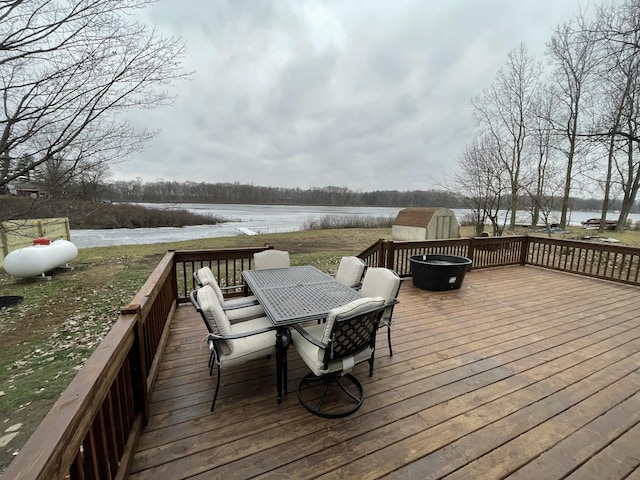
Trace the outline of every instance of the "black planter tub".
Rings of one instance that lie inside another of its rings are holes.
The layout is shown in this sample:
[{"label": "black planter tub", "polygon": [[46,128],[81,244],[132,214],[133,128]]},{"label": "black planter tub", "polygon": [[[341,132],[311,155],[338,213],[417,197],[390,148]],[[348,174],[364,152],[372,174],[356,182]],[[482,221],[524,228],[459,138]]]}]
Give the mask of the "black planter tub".
[{"label": "black planter tub", "polygon": [[467,270],[472,262],[469,258],[453,255],[431,254],[423,255],[409,256],[414,286],[424,290],[437,291],[441,291],[460,288]]}]

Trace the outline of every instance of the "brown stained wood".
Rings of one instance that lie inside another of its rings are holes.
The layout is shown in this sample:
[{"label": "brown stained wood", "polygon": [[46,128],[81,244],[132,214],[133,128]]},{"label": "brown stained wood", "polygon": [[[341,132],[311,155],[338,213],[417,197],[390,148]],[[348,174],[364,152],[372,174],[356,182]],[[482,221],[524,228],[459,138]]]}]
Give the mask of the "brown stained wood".
[{"label": "brown stained wood", "polygon": [[137,443],[143,428],[142,415],[138,415],[133,422],[129,435],[125,444],[117,474],[114,480],[125,480],[128,476],[134,457],[135,453],[137,450]]},{"label": "brown stained wood", "polygon": [[[478,396],[471,397],[462,409],[458,403],[451,405],[439,405],[421,415],[431,424],[450,417],[446,421],[385,449],[388,460],[378,466],[378,472],[399,464],[398,456],[405,462],[411,460],[409,467],[401,470],[396,478],[406,478],[416,474],[420,478],[439,478],[448,471],[463,467],[467,462],[478,457],[477,451],[489,452],[499,445],[504,436],[516,437],[527,430],[527,423],[535,420],[536,416],[553,415],[569,405],[569,399],[548,397],[559,384],[565,384],[565,378],[571,377],[574,372],[568,372],[559,379],[550,372],[546,372],[550,376],[539,382],[534,383],[484,404],[478,404]],[[457,464],[452,463],[448,452],[444,452],[445,458],[441,459],[442,447],[450,444],[462,456]],[[485,468],[478,471],[468,472],[458,475],[454,474],[452,478],[480,478],[481,474],[489,469]],[[579,395],[586,391],[587,386],[582,385],[573,387]],[[581,375],[590,370],[588,366],[584,366]],[[460,436],[460,432],[465,432],[465,436],[457,440]],[[400,456],[402,451],[411,453]],[[497,475],[489,478],[501,478]]]},{"label": "brown stained wood", "polygon": [[640,467],[636,467],[625,479],[626,480],[640,480]]},{"label": "brown stained wood", "polygon": [[104,472],[107,476],[111,476],[110,462],[107,441],[107,435],[105,422],[103,412],[101,409],[94,420],[92,429],[95,433],[94,437],[96,448],[96,454],[98,462],[98,472]]},{"label": "brown stained wood", "polygon": [[[103,420],[105,424],[105,441],[106,455],[111,465],[117,465],[122,453],[122,444],[118,444],[117,433],[117,420],[120,420],[114,415],[113,400],[110,391],[107,395],[103,411]],[[117,471],[115,467],[113,471]]]},{"label": "brown stained wood", "polygon": [[[560,441],[585,426],[584,421],[606,413],[611,404],[622,400],[638,386],[624,379],[619,382],[607,385],[607,376],[600,376],[592,382],[582,381],[563,391],[558,392],[488,427],[453,444],[456,449],[463,451],[466,459],[476,461],[465,466],[448,477],[452,479],[464,479],[468,478],[481,479],[501,478],[505,475],[521,467]],[[482,438],[482,443],[478,443],[478,437]],[[604,386],[603,390],[593,391]]]},{"label": "brown stained wood", "polygon": [[621,479],[639,467],[640,395],[640,315],[638,311],[639,288],[533,267],[513,266],[469,271],[459,291],[429,292],[413,288],[410,278],[403,282],[392,328],[393,358],[388,355],[385,329],[379,332],[373,378],[368,376],[365,364],[353,369],[365,389],[365,403],[355,415],[335,421],[312,416],[298,404],[295,388],[307,369],[292,347],[289,352],[289,392],[279,406],[275,399],[275,361],[268,359],[223,372],[215,413],[208,412],[216,379],[208,373],[204,323],[190,305],[178,306],[150,400],[151,417],[138,443],[130,478],[220,478],[231,479],[254,478],[503,478],[562,478],[573,471],[577,478]]},{"label": "brown stained wood", "polygon": [[620,478],[638,478],[638,464],[640,461],[640,426],[636,425],[631,429],[626,434],[610,444],[604,449],[592,458],[567,478],[572,480],[587,479]]},{"label": "brown stained wood", "polygon": [[95,433],[94,429],[90,429],[83,445],[84,451],[84,464],[81,471],[86,471],[89,478],[97,478],[99,474],[101,466],[98,457],[99,453],[96,448]]},{"label": "brown stained wood", "polygon": [[640,412],[637,408],[640,394],[636,394],[621,402],[607,412],[559,443],[528,464],[508,477],[512,480],[520,479],[525,480],[534,477],[538,480],[559,478],[570,473],[577,465],[581,465],[595,455],[612,440],[624,436],[627,431],[637,425],[640,420]]},{"label": "brown stained wood", "polygon": [[[91,357],[63,393],[39,426],[34,435],[47,441],[28,442],[20,452],[18,458],[24,458],[28,460],[11,464],[4,473],[9,478],[58,478],[64,476],[75,460],[86,433],[94,422],[93,417],[98,411],[114,380],[118,376],[120,367],[126,360],[134,341],[132,331],[133,325],[130,321],[120,318]],[[86,461],[93,465],[97,461],[93,453],[85,453]],[[95,448],[98,440],[94,438],[90,448]],[[103,454],[104,450],[94,452],[98,457]]]}]

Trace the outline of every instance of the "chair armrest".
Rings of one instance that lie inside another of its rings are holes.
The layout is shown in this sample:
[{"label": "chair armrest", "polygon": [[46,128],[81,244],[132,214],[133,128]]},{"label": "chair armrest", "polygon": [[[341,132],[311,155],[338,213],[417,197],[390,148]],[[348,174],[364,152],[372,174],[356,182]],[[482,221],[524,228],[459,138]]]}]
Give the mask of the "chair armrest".
[{"label": "chair armrest", "polygon": [[197,271],[194,271],[193,274],[193,278],[196,284],[201,287],[203,285],[197,274]]},{"label": "chair armrest", "polygon": [[385,303],[385,307],[386,307],[398,304],[401,303],[395,298]]},{"label": "chair armrest", "polygon": [[315,338],[308,333],[303,327],[297,324],[293,324],[292,326],[303,338],[311,343],[316,346],[320,348],[327,349],[328,345]]},{"label": "chair armrest", "polygon": [[239,339],[275,330],[277,328],[274,326],[272,327],[264,327],[264,328],[248,332],[238,333],[240,334],[222,335],[210,333],[207,338],[210,340],[230,340]]}]

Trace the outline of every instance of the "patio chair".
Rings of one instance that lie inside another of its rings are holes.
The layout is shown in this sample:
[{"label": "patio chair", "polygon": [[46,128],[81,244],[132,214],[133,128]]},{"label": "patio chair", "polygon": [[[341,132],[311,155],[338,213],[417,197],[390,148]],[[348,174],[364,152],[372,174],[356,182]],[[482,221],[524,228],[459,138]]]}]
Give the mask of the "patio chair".
[{"label": "patio chair", "polygon": [[192,304],[201,315],[209,332],[207,340],[211,354],[209,360],[210,374],[212,374],[213,366],[217,364],[217,380],[213,400],[211,406],[211,412],[214,409],[220,385],[221,372],[223,368],[245,363],[252,360],[263,358],[268,358],[275,353],[275,342],[276,338],[273,324],[266,316],[231,324],[210,286],[204,286],[199,289],[192,291],[190,297]]},{"label": "patio chair", "polygon": [[376,333],[378,329],[378,322],[385,308],[384,297],[362,298],[341,307],[331,309],[326,323],[308,326],[294,325],[291,334],[294,347],[311,371],[300,380],[298,387],[298,398],[303,407],[315,415],[327,418],[340,418],[354,413],[362,404],[364,397],[362,385],[350,372],[354,366],[365,361],[369,362],[369,375],[372,376]]},{"label": "patio chair", "polygon": [[[203,267],[193,272],[193,277],[197,285],[202,286],[207,285],[211,286],[219,300],[223,310],[227,311],[237,309],[248,307],[254,307],[252,316],[264,316],[264,310],[258,304],[258,300],[253,296],[247,296],[228,299],[224,297],[223,290],[219,285],[213,273],[209,267]],[[242,285],[236,285],[225,287],[224,290],[233,290],[245,287]],[[238,317],[242,318],[247,316],[245,311],[244,314],[232,316],[232,323],[234,318]]]},{"label": "patio chair", "polygon": [[366,266],[365,262],[360,258],[353,256],[344,256],[341,260],[336,274],[335,279],[342,284],[351,288],[358,288],[361,286],[361,282]]},{"label": "patio chair", "polygon": [[360,292],[364,296],[380,296],[384,298],[386,302],[386,307],[379,324],[380,327],[387,327],[387,336],[390,356],[392,356],[391,332],[392,318],[394,307],[398,302],[397,298],[399,289],[401,284],[401,279],[394,271],[386,268],[374,267],[376,268],[368,268],[364,276]]},{"label": "patio chair", "polygon": [[279,268],[286,268],[290,267],[290,261],[289,252],[279,250],[269,249],[253,254],[254,264],[254,268],[257,270]]}]

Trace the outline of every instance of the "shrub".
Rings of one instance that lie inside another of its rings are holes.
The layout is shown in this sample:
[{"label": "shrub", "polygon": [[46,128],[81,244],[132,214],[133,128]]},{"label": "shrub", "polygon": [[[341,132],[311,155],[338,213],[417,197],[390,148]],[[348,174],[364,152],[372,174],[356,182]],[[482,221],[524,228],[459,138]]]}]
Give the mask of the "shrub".
[{"label": "shrub", "polygon": [[148,208],[133,204],[121,204],[99,203],[77,200],[41,199],[35,200],[10,197],[0,199],[0,215],[1,221],[12,219],[27,219],[61,217],[67,217],[72,229],[136,228],[143,227],[149,228],[160,227],[178,227],[192,225],[212,225],[226,221],[224,218],[211,215],[204,215],[192,213],[185,209],[170,209]]},{"label": "shrub", "polygon": [[318,219],[315,218],[309,219],[303,224],[303,230],[339,229],[354,228],[389,228],[393,225],[394,217],[373,216],[349,215],[351,216],[325,216]]}]

